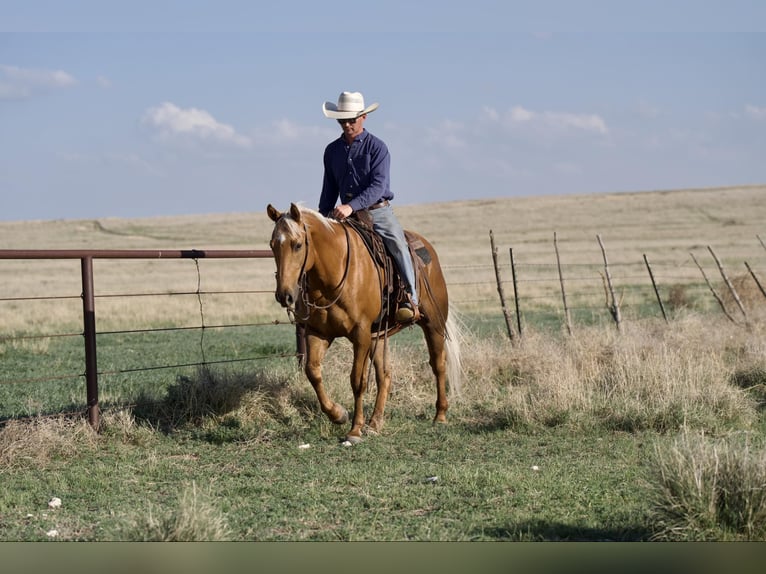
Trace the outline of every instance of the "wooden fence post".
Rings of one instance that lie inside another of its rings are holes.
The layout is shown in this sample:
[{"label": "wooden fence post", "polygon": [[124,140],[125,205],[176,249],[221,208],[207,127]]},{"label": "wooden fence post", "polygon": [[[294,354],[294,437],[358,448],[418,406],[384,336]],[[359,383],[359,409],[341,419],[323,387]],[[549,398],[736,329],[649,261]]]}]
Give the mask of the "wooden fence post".
[{"label": "wooden fence post", "polygon": [[643,258],[649,274],[658,303],[663,317],[666,323],[668,323],[668,319],[666,313],[659,291],[654,277],[653,272],[647,258],[646,254],[643,254]]},{"label": "wooden fence post", "polygon": [[557,233],[554,231],[554,246],[556,255],[559,278],[561,289],[564,309],[567,329],[569,335],[573,335],[570,313],[567,303],[566,293],[564,283],[557,240]]},{"label": "wooden fence post", "polygon": [[707,246],[709,251],[713,257],[718,267],[720,273],[726,285],[734,299],[744,318],[746,326],[749,323],[746,311],[737,292],[728,277],[719,259],[713,250],[711,246]]},{"label": "wooden fence post", "polygon": [[766,296],[766,291],[763,286],[754,272],[751,268],[747,261],[744,262],[744,263],[749,272],[756,283],[760,291],[765,298]]},{"label": "wooden fence post", "polygon": [[721,298],[712,285],[709,280],[704,270],[696,258],[693,253],[690,252],[690,256],[699,269],[708,286],[708,287],[725,315],[729,320],[736,324],[736,320],[730,315],[725,306]]},{"label": "wooden fence post", "polygon": [[492,256],[496,279],[497,289],[501,303],[501,307],[505,321],[509,338],[513,342],[515,338],[512,327],[512,320],[506,305],[505,297],[497,259],[497,251],[492,230],[490,228],[490,236]]},{"label": "wooden fence post", "polygon": [[513,248],[509,248],[509,249],[513,282],[515,306],[519,339],[523,339],[523,330],[521,316],[519,294],[517,284],[517,275],[515,262],[513,252]]},{"label": "wooden fence post", "polygon": [[611,305],[607,300],[607,306],[616,324],[618,331],[622,332],[622,326],[620,308],[615,296],[610,273],[607,257],[603,243],[600,234],[597,234],[597,239],[602,252],[603,260],[604,260],[605,274],[611,300]]}]

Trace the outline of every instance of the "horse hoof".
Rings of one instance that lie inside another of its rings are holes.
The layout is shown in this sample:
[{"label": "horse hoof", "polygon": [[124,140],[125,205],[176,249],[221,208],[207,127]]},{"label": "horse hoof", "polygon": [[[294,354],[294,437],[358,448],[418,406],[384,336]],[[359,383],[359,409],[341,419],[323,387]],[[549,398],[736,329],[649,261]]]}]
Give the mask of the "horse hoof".
[{"label": "horse hoof", "polygon": [[359,436],[352,435],[348,435],[345,437],[344,444],[348,443],[351,445],[355,445],[360,443],[364,440]]},{"label": "horse hoof", "polygon": [[331,418],[332,423],[338,425],[342,425],[348,423],[350,419],[348,410],[341,406],[338,406],[338,409],[342,411],[339,417]]}]

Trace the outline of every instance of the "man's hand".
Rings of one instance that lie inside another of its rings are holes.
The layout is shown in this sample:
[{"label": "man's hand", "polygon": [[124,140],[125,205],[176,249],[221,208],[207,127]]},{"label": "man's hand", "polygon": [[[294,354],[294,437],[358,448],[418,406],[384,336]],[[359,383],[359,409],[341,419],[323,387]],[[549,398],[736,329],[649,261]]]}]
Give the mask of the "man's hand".
[{"label": "man's hand", "polygon": [[335,208],[332,213],[333,218],[337,220],[342,221],[348,217],[354,212],[350,205],[346,204],[342,204]]}]

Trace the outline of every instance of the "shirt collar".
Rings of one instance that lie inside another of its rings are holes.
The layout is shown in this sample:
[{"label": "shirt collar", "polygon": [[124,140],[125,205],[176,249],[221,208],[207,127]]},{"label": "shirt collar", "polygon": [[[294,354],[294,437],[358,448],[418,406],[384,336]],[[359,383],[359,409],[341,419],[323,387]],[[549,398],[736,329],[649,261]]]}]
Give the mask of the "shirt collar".
[{"label": "shirt collar", "polygon": [[[353,140],[352,144],[358,141],[359,142],[361,143],[368,137],[369,133],[366,128],[363,128],[363,129],[362,133],[355,137],[354,142]],[[343,134],[341,134],[339,138],[344,144],[348,145]]]}]

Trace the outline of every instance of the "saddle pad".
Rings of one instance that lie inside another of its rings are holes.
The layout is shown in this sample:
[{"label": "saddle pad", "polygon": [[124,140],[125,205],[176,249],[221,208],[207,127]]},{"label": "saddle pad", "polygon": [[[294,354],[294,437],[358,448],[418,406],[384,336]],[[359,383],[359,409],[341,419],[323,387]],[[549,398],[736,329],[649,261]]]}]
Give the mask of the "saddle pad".
[{"label": "saddle pad", "polygon": [[415,236],[409,232],[405,230],[405,236],[411,249],[420,259],[424,265],[428,265],[431,261],[431,256],[421,239]]}]

